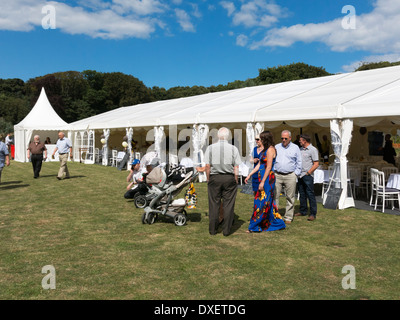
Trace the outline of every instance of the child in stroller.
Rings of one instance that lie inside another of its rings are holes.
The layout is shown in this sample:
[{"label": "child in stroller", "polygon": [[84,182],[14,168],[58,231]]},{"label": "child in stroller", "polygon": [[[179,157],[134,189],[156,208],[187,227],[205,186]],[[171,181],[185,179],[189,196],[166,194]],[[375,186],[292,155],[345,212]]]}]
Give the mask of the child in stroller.
[{"label": "child in stroller", "polygon": [[149,188],[144,181],[143,175],[141,170],[140,169],[140,162],[137,158],[131,163],[131,169],[126,181],[130,183],[127,187],[127,191],[124,195],[125,200],[126,199],[133,199],[137,196],[141,194],[145,194],[147,193]]},{"label": "child in stroller", "polygon": [[176,166],[167,171],[160,167],[156,168],[148,175],[147,180],[148,183],[152,183],[152,186],[146,196],[146,204],[144,208],[145,211],[142,216],[142,222],[145,223],[151,224],[155,222],[159,214],[167,216],[174,219],[175,225],[182,226],[186,224],[186,215],[185,208],[187,204],[185,199],[181,199],[173,200],[182,190],[185,187],[194,180],[197,174],[192,171],[185,173],[184,167]]},{"label": "child in stroller", "polygon": [[[134,197],[135,203],[136,208],[144,208],[149,205],[150,201],[158,194],[157,190],[160,189],[161,182],[164,178],[163,186],[164,184],[168,185],[173,184],[175,185],[179,183],[184,179],[186,172],[184,166],[171,166],[165,163],[165,166],[159,166],[147,173],[143,175],[143,182],[139,185],[141,188],[141,192],[137,192]],[[150,188],[154,185],[153,189]],[[166,168],[165,170],[162,168]]]}]

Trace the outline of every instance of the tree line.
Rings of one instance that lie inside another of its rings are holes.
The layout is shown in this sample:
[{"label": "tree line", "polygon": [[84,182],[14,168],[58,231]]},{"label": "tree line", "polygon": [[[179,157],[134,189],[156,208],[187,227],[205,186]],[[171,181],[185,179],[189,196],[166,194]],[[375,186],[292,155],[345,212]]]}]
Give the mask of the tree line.
[{"label": "tree line", "polygon": [[0,133],[13,132],[13,126],[21,121],[29,112],[36,102],[43,86],[52,106],[59,116],[68,123],[72,122],[121,107],[162,100],[166,100],[240,88],[288,81],[318,77],[330,75],[323,67],[317,67],[301,63],[294,63],[289,65],[273,67],[265,69],[259,69],[259,75],[255,78],[250,78],[244,81],[238,80],[221,85],[207,87],[201,86],[179,86],[168,89],[157,87],[148,88],[136,77],[119,72],[104,73],[93,70],[58,72],[30,79],[25,82],[20,79],[0,79]]}]

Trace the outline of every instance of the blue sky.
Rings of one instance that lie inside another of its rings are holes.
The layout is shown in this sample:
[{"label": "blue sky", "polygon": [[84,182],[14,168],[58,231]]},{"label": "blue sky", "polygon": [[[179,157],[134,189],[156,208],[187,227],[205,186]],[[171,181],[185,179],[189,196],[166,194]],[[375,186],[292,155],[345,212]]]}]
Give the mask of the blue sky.
[{"label": "blue sky", "polygon": [[[27,0],[0,0],[0,79],[19,78],[24,80],[54,72],[74,70],[81,71],[89,69],[104,72],[122,72],[137,77],[148,87],[156,86],[168,88],[176,86],[215,85],[256,77],[259,69],[300,62],[323,67],[330,73],[351,72],[362,62],[385,61],[400,61],[400,55],[400,0],[274,0],[225,0],[221,1],[199,0],[188,1],[178,0],[89,0],[51,1]],[[355,20],[350,11],[342,12],[344,5],[351,5],[355,10]],[[343,24],[346,17],[352,19]]]}]

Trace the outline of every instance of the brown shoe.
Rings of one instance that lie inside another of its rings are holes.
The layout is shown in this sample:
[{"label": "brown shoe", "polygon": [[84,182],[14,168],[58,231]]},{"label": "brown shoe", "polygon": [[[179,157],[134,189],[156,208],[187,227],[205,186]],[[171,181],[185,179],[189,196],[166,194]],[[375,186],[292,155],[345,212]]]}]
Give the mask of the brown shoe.
[{"label": "brown shoe", "polygon": [[308,219],[306,220],[311,221],[313,221],[317,218],[313,215],[310,215]]},{"label": "brown shoe", "polygon": [[299,216],[306,216],[303,214],[299,213],[295,213],[294,216],[298,217]]}]

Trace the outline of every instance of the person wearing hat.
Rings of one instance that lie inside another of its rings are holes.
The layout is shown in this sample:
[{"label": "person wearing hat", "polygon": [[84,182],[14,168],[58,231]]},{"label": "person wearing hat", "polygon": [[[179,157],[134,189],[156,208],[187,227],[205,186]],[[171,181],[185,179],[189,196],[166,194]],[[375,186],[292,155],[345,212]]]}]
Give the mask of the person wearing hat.
[{"label": "person wearing hat", "polygon": [[131,169],[129,174],[127,177],[127,181],[129,184],[127,187],[127,191],[124,196],[127,199],[133,199],[135,194],[138,190],[137,186],[136,186],[138,183],[143,181],[142,171],[140,169],[140,160],[136,159],[135,158],[131,164]]}]

